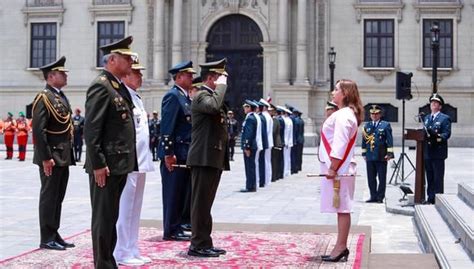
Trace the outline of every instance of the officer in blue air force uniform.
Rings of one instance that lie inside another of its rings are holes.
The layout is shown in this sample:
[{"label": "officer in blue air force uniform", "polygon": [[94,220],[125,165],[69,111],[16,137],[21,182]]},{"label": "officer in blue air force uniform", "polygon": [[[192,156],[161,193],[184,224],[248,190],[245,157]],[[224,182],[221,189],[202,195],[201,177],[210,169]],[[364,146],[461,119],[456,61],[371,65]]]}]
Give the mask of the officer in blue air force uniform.
[{"label": "officer in blue air force uniform", "polygon": [[257,143],[256,139],[257,133],[257,121],[255,111],[258,105],[248,99],[243,106],[246,117],[242,125],[241,145],[241,149],[243,150],[245,168],[246,182],[246,188],[241,190],[241,192],[256,192],[256,170],[255,155],[257,151]]},{"label": "officer in blue air force uniform", "polygon": [[[390,125],[388,122],[381,120],[381,108],[377,105],[372,105],[370,112],[371,121],[367,122],[363,128],[362,145],[362,155],[366,161],[367,167],[368,184],[370,192],[370,199],[365,202],[370,203],[382,203],[385,196],[386,183],[387,165],[387,161],[393,157],[393,143],[392,130]],[[378,187],[376,178],[378,175],[379,182]]]},{"label": "officer in blue air force uniform", "polygon": [[445,160],[448,155],[448,145],[447,141],[450,137],[451,133],[451,120],[449,116],[441,112],[441,109],[444,104],[443,98],[439,94],[435,93],[429,98],[430,104],[431,114],[425,116],[424,123],[427,131],[424,143],[424,156],[428,198],[426,202],[433,204],[435,203],[435,193],[444,193],[444,182]]},{"label": "officer in blue air force uniform", "polygon": [[168,71],[173,77],[175,84],[164,96],[162,102],[160,133],[161,135],[159,151],[159,158],[161,159],[160,170],[162,178],[163,218],[163,224],[164,228],[163,235],[163,240],[190,241],[190,236],[184,234],[181,226],[182,222],[182,213],[185,206],[187,188],[188,190],[190,183],[190,169],[173,167],[174,164],[185,165],[188,155],[188,151],[191,140],[191,100],[189,96],[189,91],[192,87],[193,75],[196,73],[192,66],[192,62],[189,61],[178,64]]}]

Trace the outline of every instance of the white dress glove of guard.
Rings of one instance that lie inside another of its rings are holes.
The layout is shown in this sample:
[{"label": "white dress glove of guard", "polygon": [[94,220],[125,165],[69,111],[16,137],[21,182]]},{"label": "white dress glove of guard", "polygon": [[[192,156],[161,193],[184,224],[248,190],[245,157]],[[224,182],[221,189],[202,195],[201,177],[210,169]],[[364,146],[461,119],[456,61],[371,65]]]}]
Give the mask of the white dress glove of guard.
[{"label": "white dress glove of guard", "polygon": [[220,75],[216,81],[215,80],[215,84],[218,84],[227,85],[227,76],[223,75]]}]

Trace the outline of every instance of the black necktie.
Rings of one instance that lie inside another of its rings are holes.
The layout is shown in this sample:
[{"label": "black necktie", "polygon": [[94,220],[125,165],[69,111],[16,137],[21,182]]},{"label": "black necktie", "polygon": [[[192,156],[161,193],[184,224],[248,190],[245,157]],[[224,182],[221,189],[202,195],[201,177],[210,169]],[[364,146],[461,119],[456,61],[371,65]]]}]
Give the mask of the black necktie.
[{"label": "black necktie", "polygon": [[431,115],[431,122],[435,121],[434,120],[434,115]]},{"label": "black necktie", "polygon": [[62,98],[64,102],[65,100],[65,103],[69,105],[69,102],[63,91],[62,92],[60,89],[59,94]]}]

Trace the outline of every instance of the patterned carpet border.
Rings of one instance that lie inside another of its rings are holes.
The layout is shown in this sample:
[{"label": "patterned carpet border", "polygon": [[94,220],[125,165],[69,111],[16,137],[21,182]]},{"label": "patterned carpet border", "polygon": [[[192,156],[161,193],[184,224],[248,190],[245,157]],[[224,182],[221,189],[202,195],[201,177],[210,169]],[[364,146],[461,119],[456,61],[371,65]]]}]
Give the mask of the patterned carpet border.
[{"label": "patterned carpet border", "polygon": [[[356,269],[360,268],[363,254],[363,247],[366,237],[364,233],[350,233],[348,241],[350,253],[348,261],[344,263],[324,263],[317,256],[329,254],[338,236],[334,233],[293,232],[248,232],[217,231],[212,234],[215,246],[226,249],[228,253],[217,258],[204,258],[187,256],[188,242],[162,241],[162,232],[159,228],[141,227],[139,246],[142,255],[152,258],[152,263],[139,268],[274,268],[352,268]],[[76,244],[75,248],[64,251],[56,251],[37,249],[0,261],[0,267],[5,268],[93,268],[92,247],[89,229],[67,238]]]}]

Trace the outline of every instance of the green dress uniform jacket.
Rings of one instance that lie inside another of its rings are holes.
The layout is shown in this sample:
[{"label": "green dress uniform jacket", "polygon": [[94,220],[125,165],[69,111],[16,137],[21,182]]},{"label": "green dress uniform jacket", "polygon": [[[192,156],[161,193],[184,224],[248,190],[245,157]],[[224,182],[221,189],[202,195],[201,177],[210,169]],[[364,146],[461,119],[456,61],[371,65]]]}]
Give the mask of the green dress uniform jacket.
[{"label": "green dress uniform jacket", "polygon": [[45,89],[38,94],[35,99],[33,105],[33,119],[32,126],[34,139],[35,141],[33,163],[42,166],[42,162],[46,160],[54,159],[56,166],[68,166],[75,163],[71,156],[71,148],[73,127],[71,117],[72,111],[66,97],[61,96],[56,90],[49,85],[46,85]]},{"label": "green dress uniform jacket", "polygon": [[227,86],[218,84],[214,92],[204,85],[194,98],[191,105],[192,115],[192,131],[191,144],[188,155],[187,166],[207,166],[223,170],[230,170],[227,142],[228,144],[228,139],[226,114],[223,108],[224,98],[226,92]]},{"label": "green dress uniform jacket", "polygon": [[93,170],[103,168],[108,166],[111,175],[122,175],[133,171],[137,166],[135,143],[135,132],[133,120],[133,104],[127,97],[125,86],[118,81],[109,71],[104,70],[92,83],[87,92],[85,109],[87,114],[85,118],[85,130],[84,135],[87,147],[87,156],[85,166],[87,173],[93,174]]}]

